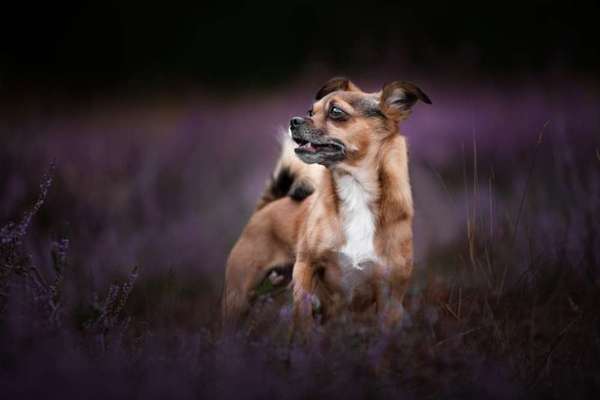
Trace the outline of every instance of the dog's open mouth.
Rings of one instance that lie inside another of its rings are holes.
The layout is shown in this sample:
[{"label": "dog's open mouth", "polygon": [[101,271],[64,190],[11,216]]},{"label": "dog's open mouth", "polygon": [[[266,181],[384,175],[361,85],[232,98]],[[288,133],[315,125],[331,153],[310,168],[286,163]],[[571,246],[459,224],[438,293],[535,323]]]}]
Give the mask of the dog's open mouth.
[{"label": "dog's open mouth", "polygon": [[298,145],[295,150],[296,154],[300,155],[305,154],[316,154],[321,153],[324,155],[328,153],[331,154],[344,153],[345,147],[342,143],[335,139],[328,139],[321,141],[309,141],[304,139],[300,139],[294,138],[294,140]]},{"label": "dog's open mouth", "polygon": [[327,166],[343,160],[346,158],[346,150],[345,145],[336,139],[330,138],[320,138],[317,140],[309,140],[297,138],[293,140],[299,145],[295,150],[296,155],[304,162],[310,164],[316,163]]}]

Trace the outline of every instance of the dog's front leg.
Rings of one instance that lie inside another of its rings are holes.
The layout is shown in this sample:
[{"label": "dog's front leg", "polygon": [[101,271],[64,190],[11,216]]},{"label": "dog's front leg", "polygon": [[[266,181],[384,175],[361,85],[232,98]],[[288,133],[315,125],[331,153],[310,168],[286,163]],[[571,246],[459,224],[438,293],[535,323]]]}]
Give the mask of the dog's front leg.
[{"label": "dog's front leg", "polygon": [[398,327],[404,316],[405,311],[402,303],[407,289],[412,268],[411,264],[393,267],[387,267],[380,271],[378,279],[377,295],[376,297],[378,317],[382,331],[388,333]]}]

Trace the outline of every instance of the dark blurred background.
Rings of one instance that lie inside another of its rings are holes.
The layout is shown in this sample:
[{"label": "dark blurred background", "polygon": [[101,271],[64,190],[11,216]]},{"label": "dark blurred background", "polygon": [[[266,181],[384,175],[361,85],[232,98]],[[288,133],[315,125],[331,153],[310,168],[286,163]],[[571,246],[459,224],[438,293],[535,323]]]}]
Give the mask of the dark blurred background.
[{"label": "dark blurred background", "polygon": [[[172,387],[197,399],[205,381],[218,382],[213,395],[231,392],[231,382],[244,377],[248,394],[261,398],[288,392],[289,382],[272,376],[261,354],[223,355],[217,345],[219,303],[227,254],[250,216],[278,155],[279,139],[291,116],[305,113],[324,80],[344,74],[368,92],[396,79],[414,82],[429,95],[434,105],[418,104],[402,129],[410,144],[411,177],[415,203],[415,274],[406,305],[415,323],[401,341],[399,372],[413,388],[432,389],[427,397],[441,397],[458,382],[478,388],[467,397],[484,397],[503,388],[498,397],[514,398],[521,389],[562,398],[600,387],[600,321],[597,316],[600,282],[600,50],[596,35],[600,8],[598,1],[408,2],[290,1],[272,2],[228,2],[4,2],[0,8],[0,227],[19,220],[35,201],[44,172],[55,162],[54,180],[45,203],[33,220],[23,244],[27,257],[51,283],[54,276],[51,250],[60,238],[69,238],[68,261],[62,283],[60,341],[39,327],[47,323],[20,306],[41,298],[5,271],[17,258],[1,244],[0,305],[8,298],[8,318],[0,318],[0,355],[12,361],[0,365],[0,381],[18,393],[38,376],[68,388],[96,381],[99,397],[108,389],[130,394],[141,388],[156,396]],[[130,297],[108,327],[99,324],[97,300],[109,297],[109,284],[126,279],[133,266],[141,267]],[[91,358],[76,345],[90,338],[103,357]],[[123,370],[131,358],[129,343],[138,355],[134,378]],[[305,395],[314,399],[312,369],[307,367]],[[406,379],[405,360],[424,373]],[[104,385],[98,368],[123,385]],[[324,376],[337,370],[323,363]],[[122,341],[106,345],[113,333]],[[342,349],[343,356],[365,357]],[[89,334],[88,326],[104,327]]]},{"label": "dark blurred background", "polygon": [[404,67],[435,74],[452,75],[470,73],[489,76],[536,75],[543,71],[561,71],[565,80],[572,74],[594,74],[600,65],[600,53],[596,40],[596,25],[600,7],[596,1],[564,2],[552,1],[454,2],[386,2],[302,1],[292,0],[278,3],[245,1],[235,2],[126,2],[10,2],[2,6],[1,23],[0,81],[3,97],[31,91],[75,95],[101,94],[189,85],[206,86],[219,93],[225,89],[246,90],[273,85],[279,85],[317,65],[325,65],[336,71],[359,71],[384,62],[402,62]]}]

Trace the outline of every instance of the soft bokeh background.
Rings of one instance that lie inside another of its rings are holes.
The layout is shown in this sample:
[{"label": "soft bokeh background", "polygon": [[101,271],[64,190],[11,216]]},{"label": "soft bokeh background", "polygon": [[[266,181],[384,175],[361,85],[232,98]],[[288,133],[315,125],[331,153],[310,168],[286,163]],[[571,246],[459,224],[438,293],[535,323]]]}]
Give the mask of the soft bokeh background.
[{"label": "soft bokeh background", "polygon": [[[433,99],[433,106],[418,104],[411,119],[402,128],[410,142],[412,179],[416,208],[415,235],[417,276],[413,290],[414,300],[427,288],[438,288],[434,297],[453,305],[456,271],[463,266],[488,268],[481,280],[467,279],[461,285],[493,292],[491,281],[522,277],[534,265],[560,265],[563,259],[583,276],[597,295],[599,255],[600,159],[600,55],[593,31],[600,11],[597,2],[566,3],[545,1],[467,4],[307,2],[293,1],[271,5],[252,2],[182,5],[141,2],[14,4],[3,6],[0,29],[0,224],[18,220],[35,199],[42,176],[53,160],[56,164],[55,179],[45,204],[35,218],[26,240],[26,248],[41,271],[51,272],[50,247],[56,238],[70,238],[69,265],[64,287],[70,324],[80,324],[95,293],[104,293],[114,279],[125,279],[133,266],[140,266],[139,278],[127,303],[127,313],[152,332],[194,332],[215,327],[226,256],[247,220],[277,157],[278,138],[292,116],[305,113],[321,84],[331,76],[346,75],[365,90],[378,90],[386,82],[398,79],[415,82]],[[550,345],[567,323],[560,320],[554,331],[544,331]],[[513,379],[519,363],[506,362],[500,369]],[[509,259],[494,271],[493,257]],[[581,309],[582,304],[570,294],[568,298]],[[547,355],[543,348],[534,359]]]}]

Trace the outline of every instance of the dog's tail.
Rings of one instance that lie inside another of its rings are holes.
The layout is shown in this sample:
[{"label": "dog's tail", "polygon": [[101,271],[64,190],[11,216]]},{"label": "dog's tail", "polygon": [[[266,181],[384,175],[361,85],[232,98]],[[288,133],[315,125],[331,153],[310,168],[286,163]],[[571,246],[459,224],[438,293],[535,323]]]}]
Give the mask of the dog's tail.
[{"label": "dog's tail", "polygon": [[273,201],[288,196],[297,201],[302,201],[313,193],[319,182],[323,167],[315,164],[310,165],[303,162],[294,154],[294,145],[289,135],[285,134],[282,138],[281,143],[282,148],[280,157],[263,193],[256,207],[257,211]]}]

